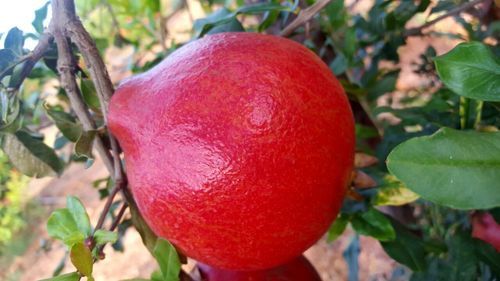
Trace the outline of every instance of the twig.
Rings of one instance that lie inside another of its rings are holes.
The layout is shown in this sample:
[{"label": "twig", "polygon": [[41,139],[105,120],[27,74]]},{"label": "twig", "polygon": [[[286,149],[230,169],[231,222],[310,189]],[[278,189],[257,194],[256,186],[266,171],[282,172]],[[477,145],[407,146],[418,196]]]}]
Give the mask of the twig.
[{"label": "twig", "polygon": [[21,85],[26,78],[31,72],[36,63],[41,59],[49,47],[53,39],[53,38],[50,34],[44,33],[40,38],[37,45],[29,55],[24,59],[24,63],[23,67],[19,76],[21,78],[17,82],[12,88],[14,90],[18,90]]},{"label": "twig", "polygon": [[[125,202],[124,202],[121,207],[118,213],[114,219],[111,226],[110,225],[109,231],[113,231],[117,228],[121,221],[124,215],[127,208],[128,208],[128,204]],[[100,254],[102,253],[105,246],[105,245],[106,244],[102,245],[98,248],[98,253]]]},{"label": "twig", "polygon": [[109,101],[114,91],[114,89],[104,63],[94,42],[88,32],[86,31],[81,22],[76,15],[74,3],[72,0],[53,0],[60,7],[55,10],[64,15],[61,20],[64,25],[64,34],[70,38],[72,42],[76,44],[82,55],[91,77],[95,85],[97,94],[100,101],[104,120],[107,121],[107,113]]},{"label": "twig", "polygon": [[[61,78],[61,84],[67,93],[72,107],[85,130],[95,130],[96,126],[95,123],[91,117],[87,107],[82,99],[79,87],[76,82],[75,69],[75,62],[70,45],[64,33],[65,19],[66,14],[62,12],[61,3],[69,2],[71,1],[67,1],[56,0],[52,2],[53,12],[53,19],[50,25],[50,31],[55,39],[58,51],[58,60],[57,65]],[[112,173],[114,170],[112,159],[108,149],[106,148],[102,139],[98,136],[95,140],[96,149],[101,157],[107,169]]]},{"label": "twig", "polygon": [[128,207],[128,204],[125,202],[124,202],[121,207],[112,224],[109,229],[110,231],[114,231],[118,226],[121,221],[122,218],[125,212]]},{"label": "twig", "polygon": [[442,15],[433,20],[430,21],[418,27],[409,29],[404,31],[403,36],[405,37],[414,36],[418,36],[422,35],[422,31],[427,28],[448,17],[456,15],[471,8],[476,5],[487,0],[473,0],[475,1],[468,2],[462,5],[457,7]]},{"label": "twig", "polygon": [[109,212],[111,206],[117,194],[120,190],[124,189],[124,186],[126,186],[127,182],[123,180],[119,182],[115,182],[114,186],[108,196],[106,201],[95,228],[95,230],[100,229],[102,228],[106,217]]},{"label": "twig", "polygon": [[[321,10],[333,0],[321,0],[306,9],[302,10],[296,18],[284,29],[282,31],[280,35],[284,37],[287,37],[291,35],[295,29],[309,21]],[[338,0],[336,1],[340,1],[342,0]]]}]

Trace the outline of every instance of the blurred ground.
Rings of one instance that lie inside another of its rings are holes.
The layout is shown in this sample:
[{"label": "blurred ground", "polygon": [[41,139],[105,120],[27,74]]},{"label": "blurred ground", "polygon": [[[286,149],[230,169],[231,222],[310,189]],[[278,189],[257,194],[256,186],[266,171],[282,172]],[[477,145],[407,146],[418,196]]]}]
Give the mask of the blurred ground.
[{"label": "blurred ground", "polygon": [[[66,195],[75,195],[81,199],[87,207],[94,226],[104,203],[99,200],[97,191],[92,189],[92,181],[105,177],[106,173],[101,162],[97,162],[87,170],[80,164],[74,164],[58,179],[36,179],[30,183],[28,200],[33,200],[41,207],[36,209],[36,219],[29,221],[26,229],[18,237],[27,248],[23,254],[7,262],[0,259],[0,280],[13,281],[31,281],[49,277],[66,253],[61,243],[50,243],[45,228],[45,220],[53,209],[64,206]],[[124,237],[124,252],[115,252],[109,247],[105,249],[106,259],[96,264],[94,271],[96,280],[118,280],[137,277],[149,277],[150,273],[156,268],[156,264],[142,244],[140,236],[131,228]],[[397,84],[397,91],[392,94],[392,105],[397,102],[397,97],[412,89],[419,90],[429,86],[429,81],[412,73],[412,63],[418,61],[418,56],[431,44],[439,54],[443,54],[457,44],[456,40],[432,37],[408,38],[408,44],[400,49],[402,71]],[[348,280],[349,270],[344,253],[355,236],[349,229],[333,243],[326,243],[324,238],[307,251],[305,254],[319,272],[324,281],[337,280]],[[386,255],[377,241],[368,237],[360,237],[358,262],[359,266],[359,280],[408,280],[408,271],[396,263]],[[114,49],[109,52],[106,57],[115,58],[108,63],[112,78],[117,81],[131,74],[123,69],[123,65],[129,63],[133,54],[131,49],[122,50]],[[450,18],[439,23],[433,29],[443,32],[458,28]],[[371,1],[367,0],[359,3],[355,8],[362,12]],[[181,34],[184,30],[170,21],[168,25],[172,34],[177,28]],[[425,14],[413,20],[417,26],[425,20]],[[181,13],[174,21],[188,20],[189,16]],[[63,272],[72,271],[72,265],[64,267]],[[197,8],[193,4],[192,11]],[[382,98],[381,103],[387,103]],[[20,254],[25,250],[19,250]],[[42,249],[52,249],[47,251]]]}]

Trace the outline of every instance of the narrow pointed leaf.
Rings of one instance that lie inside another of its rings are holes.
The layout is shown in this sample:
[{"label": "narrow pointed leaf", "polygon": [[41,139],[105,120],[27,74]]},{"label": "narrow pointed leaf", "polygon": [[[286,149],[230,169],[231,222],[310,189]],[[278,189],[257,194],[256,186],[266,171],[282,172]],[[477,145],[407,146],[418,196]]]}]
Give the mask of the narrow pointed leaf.
[{"label": "narrow pointed leaf", "polygon": [[80,232],[82,232],[86,237],[90,235],[92,231],[92,230],[89,217],[85,209],[85,208],[79,199],[73,196],[68,196],[67,199],[67,208],[70,212],[71,213]]},{"label": "narrow pointed leaf", "polygon": [[46,18],[47,14],[48,6],[50,2],[47,2],[46,4],[39,9],[35,10],[35,18],[32,23],[33,26],[38,33],[43,33],[43,23]]},{"label": "narrow pointed leaf", "polygon": [[381,241],[388,241],[393,240],[396,236],[395,232],[393,228],[389,219],[383,214],[379,211],[371,207],[368,211],[362,213],[358,213],[354,215],[351,221],[352,226],[357,233],[364,235],[371,236]]},{"label": "narrow pointed leaf", "polygon": [[72,263],[82,275],[87,276],[91,276],[93,268],[93,259],[92,254],[89,248],[84,245],[85,244],[81,242],[73,245],[70,252],[70,258]]},{"label": "narrow pointed leaf", "polygon": [[340,215],[333,223],[328,231],[328,235],[327,240],[328,242],[333,241],[339,237],[344,231],[349,221],[349,220],[348,216],[344,215]]},{"label": "narrow pointed leaf", "polygon": [[56,210],[52,213],[47,222],[47,229],[49,236],[59,240],[63,241],[66,245],[71,246],[76,243],[82,242],[85,238],[84,234],[80,232],[72,214],[67,208]]},{"label": "narrow pointed leaf", "polygon": [[54,121],[57,127],[65,137],[69,140],[73,142],[77,141],[82,132],[82,127],[73,116],[65,112],[58,110],[53,109],[45,105],[45,109],[50,118]]},{"label": "narrow pointed leaf", "polygon": [[109,243],[114,243],[116,242],[118,238],[118,234],[117,232],[113,232],[100,229],[94,233],[94,237],[97,245],[98,244],[99,245]]},{"label": "narrow pointed leaf", "polygon": [[80,276],[77,272],[73,272],[71,273],[65,274],[54,277],[41,280],[38,281],[79,281],[81,277]]},{"label": "narrow pointed leaf", "polygon": [[181,265],[179,257],[175,249],[172,244],[167,241],[163,239],[158,239],[155,246],[154,251],[154,255],[160,267],[163,277],[164,281],[175,281],[179,280],[179,276]]},{"label": "narrow pointed leaf", "polygon": [[19,131],[14,134],[6,134],[3,139],[2,148],[7,155],[14,166],[22,173],[28,176],[34,177],[55,176],[61,173],[64,167],[62,162],[55,153],[53,149],[49,147],[40,140],[34,138],[26,132],[22,131]]}]

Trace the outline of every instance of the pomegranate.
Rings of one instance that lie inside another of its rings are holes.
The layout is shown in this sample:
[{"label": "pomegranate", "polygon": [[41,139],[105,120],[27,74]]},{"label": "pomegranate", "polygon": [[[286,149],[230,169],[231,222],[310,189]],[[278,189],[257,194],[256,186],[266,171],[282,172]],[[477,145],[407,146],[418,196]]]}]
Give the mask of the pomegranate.
[{"label": "pomegranate", "polygon": [[151,70],[124,81],[111,99],[108,119],[111,132],[116,136],[123,149],[131,191],[144,218],[156,234],[171,241],[183,254],[215,267],[237,270],[254,270],[275,267],[298,256],[322,236],[338,213],[352,171],[355,142],[353,116],[346,96],[340,84],[320,58],[303,46],[290,40],[274,36],[251,33],[220,33],[199,39],[180,48]]},{"label": "pomegranate", "polygon": [[315,269],[311,264],[304,256],[301,256],[283,265],[274,268],[255,271],[234,271],[215,268],[207,265],[198,263],[198,268],[203,281],[321,281],[321,278]]},{"label": "pomegranate", "polygon": [[472,217],[472,226],[473,228],[472,237],[480,239],[492,245],[496,250],[500,252],[500,224],[497,223],[492,215],[488,213],[475,213]]}]

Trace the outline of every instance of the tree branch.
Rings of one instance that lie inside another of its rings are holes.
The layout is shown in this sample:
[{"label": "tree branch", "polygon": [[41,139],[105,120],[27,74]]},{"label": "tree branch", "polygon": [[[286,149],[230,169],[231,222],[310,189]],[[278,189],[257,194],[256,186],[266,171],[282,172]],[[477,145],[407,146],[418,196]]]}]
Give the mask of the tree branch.
[{"label": "tree branch", "polygon": [[53,39],[52,35],[45,33],[40,37],[37,45],[29,55],[25,58],[23,67],[20,74],[20,78],[17,82],[12,88],[14,90],[18,90],[26,78],[31,72],[36,63],[41,59],[49,47]]},{"label": "tree branch", "polygon": [[[73,54],[69,43],[64,33],[64,26],[66,21],[64,13],[59,9],[61,9],[60,5],[61,1],[56,0],[52,2],[53,12],[53,20],[51,21],[50,30],[56,42],[58,53],[57,67],[61,78],[61,85],[66,91],[72,107],[83,126],[83,129],[87,131],[96,129],[95,123],[91,117],[87,107],[84,102],[81,96],[80,90],[76,82],[75,70],[76,68]],[[95,140],[96,149],[101,157],[107,169],[112,173],[114,170],[112,158],[101,137],[97,136]]]},{"label": "tree branch", "polygon": [[422,35],[422,31],[427,28],[448,17],[460,14],[460,13],[469,9],[482,2],[484,2],[487,0],[473,0],[475,1],[468,2],[462,5],[457,7],[442,15],[433,20],[430,21],[418,27],[409,29],[404,31],[403,36],[405,37],[414,36],[418,36]]},{"label": "tree branch", "polygon": [[114,199],[119,191],[125,189],[127,182],[123,180],[122,180],[118,182],[115,182],[114,186],[111,191],[107,198],[105,205],[101,213],[95,228],[95,230],[101,229],[103,226],[106,217],[114,200]]},{"label": "tree branch", "polygon": [[62,22],[64,25],[64,34],[70,38],[72,42],[76,44],[82,55],[91,77],[96,87],[96,89],[101,105],[105,121],[107,121],[107,113],[109,101],[114,91],[114,89],[104,63],[94,42],[88,32],[86,31],[78,17],[76,16],[74,4],[72,0],[55,0],[52,2],[57,3],[59,13],[63,14]]},{"label": "tree branch", "polygon": [[[296,29],[300,26],[308,22],[321,10],[333,0],[321,0],[306,9],[302,10],[296,18],[284,29],[282,31],[280,35],[284,37],[287,37],[291,35],[295,29]],[[338,0],[336,1],[340,1],[342,0]]]}]

